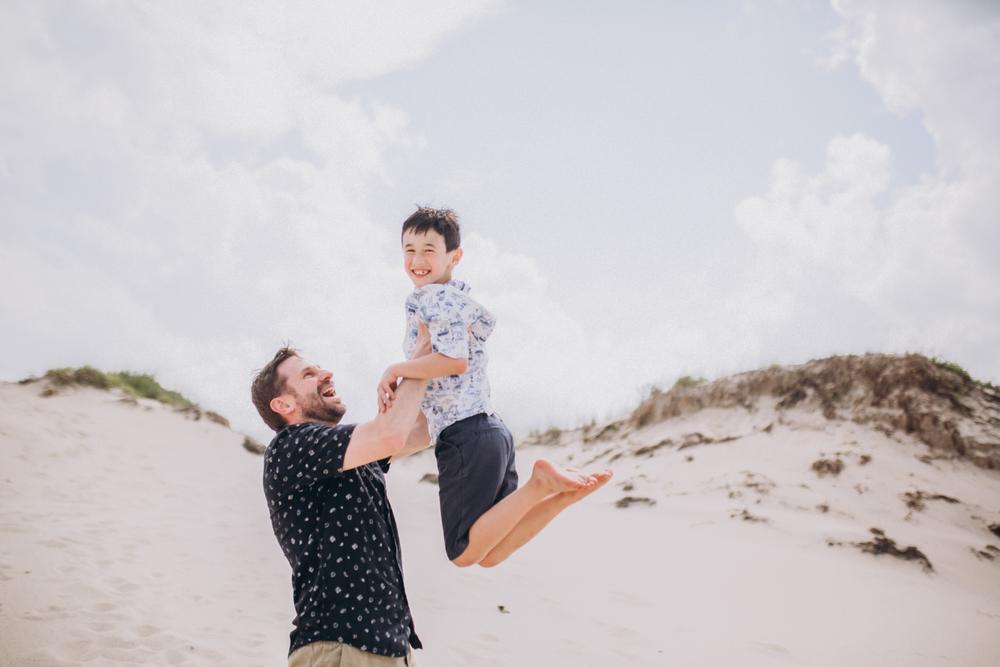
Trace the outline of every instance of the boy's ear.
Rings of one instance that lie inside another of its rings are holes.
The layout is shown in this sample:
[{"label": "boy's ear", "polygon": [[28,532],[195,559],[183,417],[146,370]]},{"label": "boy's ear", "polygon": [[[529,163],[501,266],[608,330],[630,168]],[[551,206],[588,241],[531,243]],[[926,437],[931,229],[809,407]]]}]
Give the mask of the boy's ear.
[{"label": "boy's ear", "polygon": [[460,261],[463,255],[463,251],[461,247],[458,247],[453,253],[450,266],[452,267],[456,266]]}]

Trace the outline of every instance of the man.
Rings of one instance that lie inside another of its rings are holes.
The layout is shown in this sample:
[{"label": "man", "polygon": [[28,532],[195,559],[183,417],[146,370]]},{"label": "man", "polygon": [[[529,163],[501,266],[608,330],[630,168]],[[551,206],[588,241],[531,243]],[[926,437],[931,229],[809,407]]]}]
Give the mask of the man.
[{"label": "man", "polygon": [[[264,421],[277,433],[264,454],[264,489],[276,538],[291,566],[296,619],[290,636],[289,667],[395,665],[413,665],[413,648],[420,648],[404,589],[397,527],[386,494],[384,473],[389,469],[390,457],[404,456],[429,445],[429,435],[419,408],[427,382],[407,379],[398,387],[391,409],[359,425],[338,425],[347,408],[336,395],[331,373],[303,360],[294,349],[282,348],[254,378],[252,400]],[[425,335],[419,354],[426,354],[431,348]]]}]

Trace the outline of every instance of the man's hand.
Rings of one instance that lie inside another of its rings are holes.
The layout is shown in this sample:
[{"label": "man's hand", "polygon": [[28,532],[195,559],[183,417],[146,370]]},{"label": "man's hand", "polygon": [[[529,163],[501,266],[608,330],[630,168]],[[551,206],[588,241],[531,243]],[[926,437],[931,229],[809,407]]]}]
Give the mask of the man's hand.
[{"label": "man's hand", "polygon": [[[384,372],[379,382],[377,392],[377,407],[379,413],[384,413],[391,407],[394,399],[399,377],[391,365]],[[424,323],[420,322],[418,328],[417,344],[410,358],[413,359],[431,354],[432,350],[429,331]]]},{"label": "man's hand", "polygon": [[377,392],[377,407],[379,413],[384,413],[390,408],[395,396],[395,392],[397,388],[398,377],[389,367],[385,370],[379,382]]}]

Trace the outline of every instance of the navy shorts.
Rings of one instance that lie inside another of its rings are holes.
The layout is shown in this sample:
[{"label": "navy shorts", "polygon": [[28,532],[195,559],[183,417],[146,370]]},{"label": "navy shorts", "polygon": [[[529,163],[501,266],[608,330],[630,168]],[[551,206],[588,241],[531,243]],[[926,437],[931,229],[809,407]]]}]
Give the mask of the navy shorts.
[{"label": "navy shorts", "polygon": [[439,434],[435,450],[439,475],[439,496],[445,547],[449,559],[453,560],[462,554],[468,545],[470,528],[480,516],[505,497],[517,489],[518,477],[514,461],[513,439],[505,424],[496,416],[479,413],[450,425]]}]

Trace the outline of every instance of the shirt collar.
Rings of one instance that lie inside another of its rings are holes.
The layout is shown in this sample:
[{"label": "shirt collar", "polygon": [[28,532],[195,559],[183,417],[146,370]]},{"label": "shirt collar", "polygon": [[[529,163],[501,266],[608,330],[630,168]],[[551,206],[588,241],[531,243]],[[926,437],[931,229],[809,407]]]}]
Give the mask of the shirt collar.
[{"label": "shirt collar", "polygon": [[471,287],[465,282],[461,280],[452,279],[446,284],[464,292],[462,293],[467,293],[471,291]]}]

